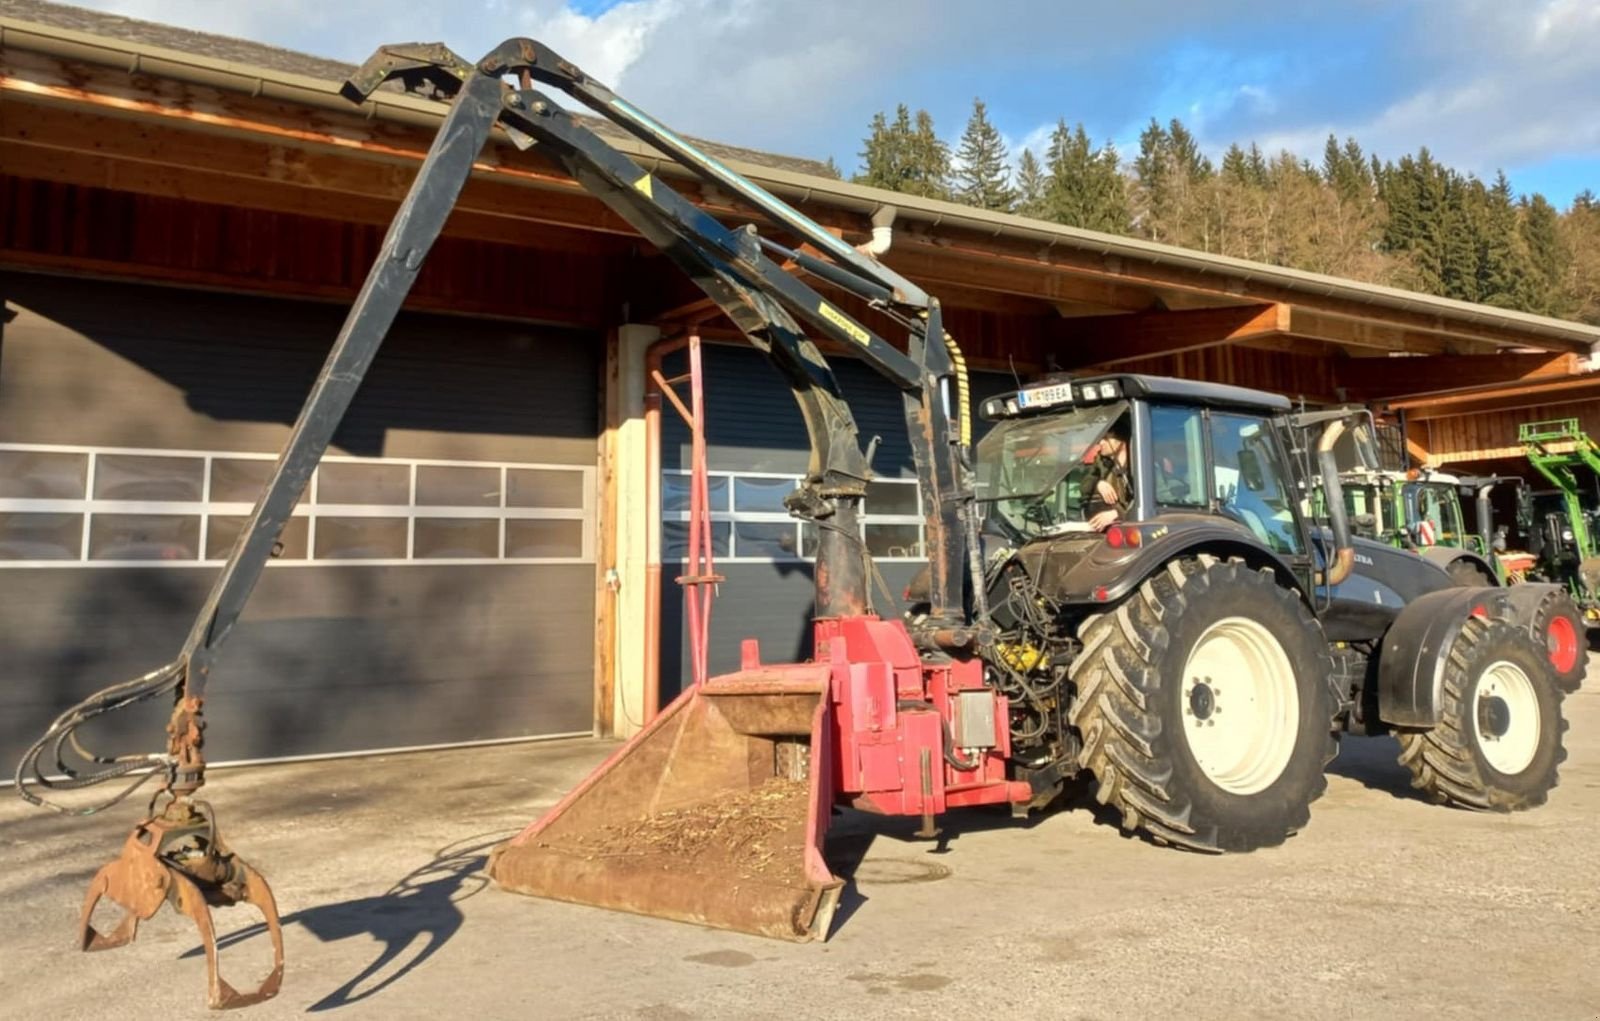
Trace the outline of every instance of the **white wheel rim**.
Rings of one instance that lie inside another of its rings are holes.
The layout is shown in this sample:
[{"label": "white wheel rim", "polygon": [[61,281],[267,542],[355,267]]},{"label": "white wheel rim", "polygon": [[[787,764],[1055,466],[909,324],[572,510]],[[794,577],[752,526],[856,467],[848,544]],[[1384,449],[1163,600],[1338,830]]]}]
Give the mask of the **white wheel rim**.
[{"label": "white wheel rim", "polygon": [[1275,782],[1289,763],[1298,737],[1299,698],[1296,677],[1282,645],[1263,625],[1246,617],[1230,617],[1213,624],[1200,636],[1185,665],[1182,693],[1183,731],[1192,755],[1209,780],[1224,790],[1237,795],[1257,794]]},{"label": "white wheel rim", "polygon": [[1489,765],[1503,775],[1515,775],[1527,769],[1536,754],[1542,727],[1537,696],[1532,682],[1524,670],[1515,664],[1502,660],[1492,664],[1479,675],[1471,701],[1471,714],[1474,737]]}]

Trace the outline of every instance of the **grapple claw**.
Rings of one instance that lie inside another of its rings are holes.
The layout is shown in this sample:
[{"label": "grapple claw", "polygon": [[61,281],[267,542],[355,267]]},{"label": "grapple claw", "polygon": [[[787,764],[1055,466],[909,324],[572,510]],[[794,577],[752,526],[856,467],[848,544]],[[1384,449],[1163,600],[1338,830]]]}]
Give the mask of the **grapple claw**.
[{"label": "grapple claw", "polygon": [[[142,821],[131,832],[119,856],[96,874],[86,894],[80,922],[80,943],[85,952],[122,946],[134,940],[139,922],[151,918],[166,901],[195,921],[206,954],[209,1006],[214,1009],[245,1007],[274,997],[280,989],[284,966],[282,930],[273,894],[262,875],[230,851],[219,836],[208,805],[179,797],[160,815]],[[222,978],[218,968],[218,949],[210,908],[242,903],[252,904],[262,914],[273,947],[273,969],[255,990],[241,994]],[[125,909],[123,920],[108,935],[93,928],[92,913],[103,896]]]},{"label": "grapple claw", "polygon": [[[178,908],[195,922],[203,943],[207,964],[208,1006],[213,1009],[231,1009],[249,1006],[274,997],[280,989],[284,964],[281,927],[274,899],[264,879],[246,864],[235,858],[234,863],[243,874],[243,896],[227,900],[220,889],[211,890],[210,895],[191,878],[180,873],[174,876]],[[222,978],[219,969],[215,931],[209,907],[213,903],[225,906],[237,903],[251,903],[263,915],[273,947],[275,967],[254,991],[241,993]]]},{"label": "grapple claw", "polygon": [[[86,952],[117,948],[131,942],[136,936],[139,922],[151,918],[167,898],[169,887],[169,871],[156,857],[157,835],[150,827],[152,820],[148,820],[133,828],[118,857],[97,872],[86,893],[80,919],[80,947]],[[92,924],[93,911],[102,897],[108,897],[124,909],[124,918],[110,934],[100,933]]]}]

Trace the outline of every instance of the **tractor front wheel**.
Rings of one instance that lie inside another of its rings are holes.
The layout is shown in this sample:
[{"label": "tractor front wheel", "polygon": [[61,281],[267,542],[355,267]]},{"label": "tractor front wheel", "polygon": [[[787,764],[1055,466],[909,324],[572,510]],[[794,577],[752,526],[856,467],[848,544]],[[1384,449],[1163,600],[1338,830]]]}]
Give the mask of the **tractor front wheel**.
[{"label": "tractor front wheel", "polygon": [[1075,695],[1068,717],[1083,741],[1082,763],[1095,777],[1098,800],[1119,810],[1124,828],[1142,830],[1159,841],[1204,851],[1245,851],[1278,844],[1307,823],[1310,803],[1325,790],[1324,767],[1338,749],[1331,722],[1338,708],[1327,679],[1333,670],[1321,629],[1296,592],[1280,584],[1271,570],[1252,570],[1244,562],[1201,555],[1168,563],[1116,609],[1091,619],[1082,630],[1083,649],[1070,670]]},{"label": "tractor front wheel", "polygon": [[1438,725],[1428,730],[1396,732],[1401,748],[1400,762],[1412,772],[1414,786],[1440,802],[1481,810],[1514,811],[1541,805],[1558,782],[1558,765],[1563,759],[1561,698],[1550,663],[1523,627],[1509,621],[1472,617],[1450,648],[1444,674],[1443,717]]}]

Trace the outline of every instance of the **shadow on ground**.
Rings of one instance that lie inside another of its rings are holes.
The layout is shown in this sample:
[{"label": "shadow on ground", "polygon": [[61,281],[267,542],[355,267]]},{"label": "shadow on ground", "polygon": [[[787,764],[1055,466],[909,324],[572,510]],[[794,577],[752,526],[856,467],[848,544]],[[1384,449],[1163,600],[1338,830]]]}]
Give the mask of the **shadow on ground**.
[{"label": "shadow on ground", "polygon": [[1328,773],[1357,781],[1369,789],[1386,793],[1399,800],[1428,801],[1423,794],[1411,786],[1411,773],[1397,761],[1400,751],[1398,743],[1393,736],[1369,737],[1346,736],[1341,740],[1339,754],[1328,767]]},{"label": "shadow on ground", "polygon": [[[314,1012],[335,1009],[373,997],[387,989],[440,950],[459,930],[465,917],[458,905],[484,889],[490,881],[483,871],[491,848],[512,836],[514,830],[468,837],[440,849],[432,860],[403,877],[382,895],[321,905],[283,917],[283,927],[302,926],[320,941],[326,943],[365,935],[383,944],[376,958],[362,970],[307,1008]],[[227,934],[218,940],[219,948],[230,947],[264,934],[265,925],[257,924]],[[185,952],[184,957],[198,956],[204,951],[198,946]],[[407,954],[421,936],[424,940],[419,948]]]}]

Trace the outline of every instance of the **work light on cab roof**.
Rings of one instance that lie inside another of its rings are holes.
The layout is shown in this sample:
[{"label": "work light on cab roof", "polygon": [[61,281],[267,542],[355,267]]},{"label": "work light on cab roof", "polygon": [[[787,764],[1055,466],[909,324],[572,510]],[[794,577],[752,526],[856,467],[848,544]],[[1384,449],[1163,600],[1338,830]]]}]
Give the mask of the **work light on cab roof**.
[{"label": "work light on cab roof", "polygon": [[981,407],[979,412],[986,420],[995,421],[1074,404],[1088,404],[1119,399],[1122,395],[1122,388],[1118,380],[1112,379],[1082,381],[1071,380],[1051,382],[1044,385],[1023,388],[1011,393],[987,399]]}]

